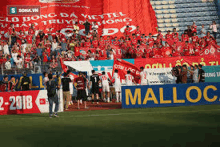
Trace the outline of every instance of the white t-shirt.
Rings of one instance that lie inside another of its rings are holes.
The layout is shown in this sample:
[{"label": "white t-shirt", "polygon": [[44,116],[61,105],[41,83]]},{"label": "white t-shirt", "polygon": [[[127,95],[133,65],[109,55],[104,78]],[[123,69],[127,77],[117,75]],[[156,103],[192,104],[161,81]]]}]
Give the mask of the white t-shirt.
[{"label": "white t-shirt", "polygon": [[9,49],[8,45],[4,45],[3,48],[4,54],[8,54],[9,56],[10,52],[9,54]]},{"label": "white t-shirt", "polygon": [[13,59],[16,63],[17,59],[18,53],[11,53]]},{"label": "white t-shirt", "polygon": [[45,85],[44,89],[46,89],[46,84],[49,80],[49,78],[48,77],[44,77],[43,81],[44,87]]},{"label": "white t-shirt", "polygon": [[92,28],[92,30],[96,30],[97,32],[98,28],[98,25],[94,25],[93,23]]},{"label": "white t-shirt", "polygon": [[146,71],[141,71],[140,74],[141,80],[141,84],[147,84],[147,75]]},{"label": "white t-shirt", "polygon": [[80,33],[79,32],[79,26],[74,25],[74,30],[76,30],[76,34]]},{"label": "white t-shirt", "polygon": [[23,61],[21,57],[20,59],[16,61],[16,64],[18,68],[22,68],[23,66]]},{"label": "white t-shirt", "polygon": [[58,45],[57,41],[56,43],[54,42],[52,42],[52,48],[53,50],[57,49]]},{"label": "white t-shirt", "polygon": [[217,32],[217,25],[210,25],[210,30],[211,28],[213,32]]},{"label": "white t-shirt", "polygon": [[133,81],[134,77],[132,75],[128,74],[125,75],[126,85],[131,86],[129,85],[133,85]]},{"label": "white t-shirt", "polygon": [[100,75],[101,82],[102,80],[102,85],[108,85],[109,84],[108,80],[108,76],[104,75],[102,75],[101,77]]},{"label": "white t-shirt", "polygon": [[7,61],[5,64],[5,68],[7,69],[11,69],[11,65],[10,61]]},{"label": "white t-shirt", "polygon": [[[70,93],[72,96],[73,92],[73,82],[71,82],[69,84]],[[74,77],[71,75],[69,75],[69,76],[71,80],[72,81],[74,81]]]},{"label": "white t-shirt", "polygon": [[120,77],[118,74],[119,73],[114,73],[113,78],[114,80],[115,78],[115,85],[120,85],[121,84]]}]

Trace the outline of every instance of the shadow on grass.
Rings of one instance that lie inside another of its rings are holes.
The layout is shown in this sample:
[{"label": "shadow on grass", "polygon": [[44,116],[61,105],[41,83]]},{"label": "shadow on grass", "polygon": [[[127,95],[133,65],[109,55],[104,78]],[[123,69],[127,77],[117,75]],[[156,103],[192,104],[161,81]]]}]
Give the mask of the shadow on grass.
[{"label": "shadow on grass", "polygon": [[[164,114],[152,116],[148,115],[120,116],[103,117],[81,118],[69,118],[66,116],[57,119],[53,118],[46,122],[36,123],[33,120],[33,125],[28,124],[28,125],[19,126],[21,131],[10,131],[18,129],[16,125],[11,127],[9,132],[4,134],[2,142],[2,144],[6,142],[8,146],[25,147],[36,147],[40,146],[42,147],[46,146],[61,147],[83,146],[108,147],[148,147],[146,146],[155,147],[214,147],[220,144],[219,136],[220,138],[220,119],[219,114],[197,114],[181,115]],[[30,124],[30,121],[26,122]]]}]

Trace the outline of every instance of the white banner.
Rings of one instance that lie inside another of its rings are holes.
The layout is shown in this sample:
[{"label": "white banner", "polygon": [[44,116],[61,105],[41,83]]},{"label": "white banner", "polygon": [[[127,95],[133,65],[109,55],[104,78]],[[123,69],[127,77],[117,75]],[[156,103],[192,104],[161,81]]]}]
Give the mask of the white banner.
[{"label": "white banner", "polygon": [[151,85],[169,84],[173,84],[177,83],[174,81],[176,81],[176,77],[172,76],[172,71],[171,73],[172,68],[162,68],[158,69],[145,69],[145,70],[147,73],[148,84]]}]

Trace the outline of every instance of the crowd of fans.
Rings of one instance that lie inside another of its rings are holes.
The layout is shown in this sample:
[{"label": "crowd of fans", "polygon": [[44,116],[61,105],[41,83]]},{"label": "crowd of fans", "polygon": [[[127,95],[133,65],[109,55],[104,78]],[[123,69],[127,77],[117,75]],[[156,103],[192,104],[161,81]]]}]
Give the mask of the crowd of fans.
[{"label": "crowd of fans", "polygon": [[[62,57],[64,61],[96,60],[114,59],[118,53],[115,49],[119,49],[121,54],[120,58],[158,58],[165,57],[188,56],[199,56],[201,51],[210,44],[216,44],[217,26],[215,21],[209,26],[213,33],[214,37],[204,28],[204,24],[199,32],[195,23],[195,22],[185,30],[183,34],[180,36],[175,27],[171,33],[170,29],[164,37],[160,30],[155,40],[152,34],[143,34],[137,25],[136,31],[130,33],[130,28],[128,25],[120,38],[112,36],[99,36],[98,31],[99,26],[94,22],[90,23],[87,18],[84,24],[86,37],[79,34],[80,27],[76,21],[73,27],[73,32],[67,31],[65,35],[56,30],[56,33],[52,33],[52,29],[50,28],[46,31],[36,29],[34,24],[26,31],[16,28],[11,24],[6,35],[0,36],[1,41],[0,44],[0,64],[4,63],[4,68],[8,69],[15,68],[21,69],[22,68],[32,68],[35,64],[39,65],[49,63],[51,68],[56,68],[58,65],[58,58]],[[81,48],[87,49],[85,55],[80,52]],[[181,42],[186,43],[180,48],[176,45]],[[193,47],[193,50],[189,49]]]}]

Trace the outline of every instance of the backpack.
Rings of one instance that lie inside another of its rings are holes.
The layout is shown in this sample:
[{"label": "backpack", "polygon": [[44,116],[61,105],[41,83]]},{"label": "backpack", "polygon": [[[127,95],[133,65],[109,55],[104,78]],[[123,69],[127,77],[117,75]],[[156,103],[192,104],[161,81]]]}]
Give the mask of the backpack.
[{"label": "backpack", "polygon": [[55,81],[48,81],[47,84],[47,93],[48,97],[54,97],[56,94],[56,89],[57,85],[56,85]]}]

